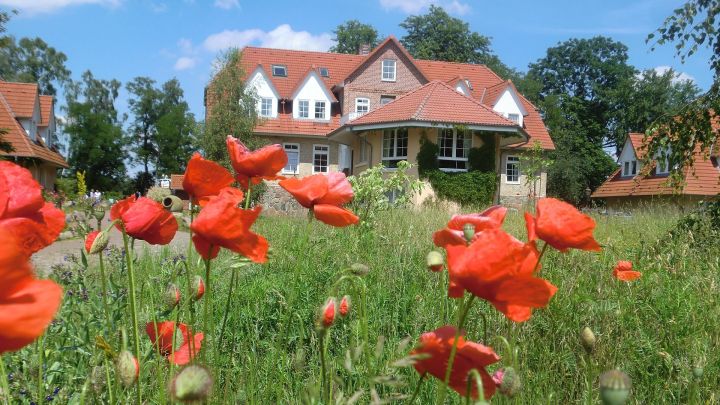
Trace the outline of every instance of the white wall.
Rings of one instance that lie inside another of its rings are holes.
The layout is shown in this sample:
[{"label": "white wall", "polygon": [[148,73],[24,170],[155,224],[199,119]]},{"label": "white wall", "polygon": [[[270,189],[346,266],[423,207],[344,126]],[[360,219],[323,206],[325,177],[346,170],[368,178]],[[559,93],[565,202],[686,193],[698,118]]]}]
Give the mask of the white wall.
[{"label": "white wall", "polygon": [[260,112],[261,98],[272,98],[272,113],[270,118],[277,118],[278,102],[279,97],[274,88],[262,69],[258,67],[247,82],[246,88],[249,90],[254,91],[256,99],[256,107],[259,115]]},{"label": "white wall", "polygon": [[519,125],[522,126],[523,124],[523,116],[527,112],[522,108],[520,100],[514,93],[511,88],[507,88],[500,97],[493,108],[493,110],[500,113],[506,117],[510,114],[519,114],[520,118]]},{"label": "white wall", "polygon": [[469,96],[471,94],[469,89],[466,84],[462,81],[458,81],[456,85],[455,90],[464,95]]},{"label": "white wall", "polygon": [[[629,137],[626,140],[622,150],[618,158],[618,162],[620,166],[621,171],[621,175],[623,174],[622,170],[623,170],[625,162],[629,162],[636,161],[637,159],[633,146]],[[637,172],[639,173],[641,168],[640,165],[640,161],[637,164]]]},{"label": "white wall", "polygon": [[331,98],[327,91],[325,86],[318,75],[315,71],[311,71],[309,75],[305,79],[303,83],[293,97],[293,118],[300,119],[299,114],[299,100],[309,100],[309,115],[308,119],[314,119],[315,103],[319,101],[325,102],[325,116],[321,119],[330,120]]}]

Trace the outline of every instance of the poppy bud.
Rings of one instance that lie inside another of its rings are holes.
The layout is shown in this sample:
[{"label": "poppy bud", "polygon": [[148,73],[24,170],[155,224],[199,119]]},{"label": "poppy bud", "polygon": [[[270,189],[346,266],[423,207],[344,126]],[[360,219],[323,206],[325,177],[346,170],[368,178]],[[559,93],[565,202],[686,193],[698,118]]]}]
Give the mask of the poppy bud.
[{"label": "poppy bud", "polygon": [[326,329],[330,327],[334,323],[336,314],[336,301],[334,297],[330,297],[325,303],[322,307],[319,316],[318,320],[318,324],[321,329]]},{"label": "poppy bud", "polygon": [[116,371],[118,378],[125,387],[128,387],[134,384],[139,376],[139,362],[129,351],[125,350],[120,352],[116,361]]},{"label": "poppy bud", "polygon": [[193,291],[195,291],[195,297],[194,295],[195,300],[200,300],[203,296],[205,292],[205,285],[203,280],[201,276],[197,275],[196,275],[193,281]]},{"label": "poppy bud", "polygon": [[427,254],[426,259],[428,268],[432,271],[435,272],[442,270],[443,265],[444,261],[442,254],[438,251],[432,250]]},{"label": "poppy bud", "polygon": [[182,370],[171,380],[169,390],[171,396],[173,400],[185,403],[203,402],[208,397],[213,384],[212,378],[208,370],[201,366],[195,365],[191,365],[186,367]]},{"label": "poppy bud", "polygon": [[463,233],[464,237],[468,243],[472,242],[473,239],[475,235],[475,229],[474,225],[470,223],[466,223],[463,227]]},{"label": "poppy bud", "polygon": [[704,371],[703,367],[699,366],[695,366],[692,371],[694,377],[699,380],[700,379],[701,379],[704,373]]},{"label": "poppy bud", "polygon": [[492,377],[499,391],[504,395],[511,398],[519,393],[522,387],[521,379],[513,367],[506,367],[495,372]]},{"label": "poppy bud", "polygon": [[109,236],[107,232],[101,231],[93,231],[87,235],[85,242],[85,249],[88,254],[96,254],[100,252],[106,248],[109,242]]},{"label": "poppy bud", "polygon": [[349,312],[351,304],[351,300],[349,296],[345,295],[341,300],[340,304],[339,305],[339,312],[341,316],[343,318],[347,316]]},{"label": "poppy bud", "polygon": [[584,348],[588,354],[592,353],[596,343],[596,337],[593,332],[590,328],[586,326],[582,330],[580,335],[582,344]]},{"label": "poppy bud", "polygon": [[631,387],[631,380],[626,374],[619,370],[611,370],[602,374],[599,379],[600,387],[600,396],[604,405],[621,405],[625,404],[629,396]]},{"label": "poppy bud", "polygon": [[363,264],[357,263],[355,263],[351,265],[351,271],[354,275],[359,276],[364,276],[368,274],[370,270],[369,267]]},{"label": "poppy bud", "polygon": [[93,208],[92,214],[95,218],[98,221],[102,221],[102,220],[105,216],[105,210],[102,208],[95,208],[94,210]]},{"label": "poppy bud", "polygon": [[179,304],[180,298],[180,292],[178,287],[174,284],[170,283],[167,287],[164,294],[164,300],[167,310],[171,310]]}]

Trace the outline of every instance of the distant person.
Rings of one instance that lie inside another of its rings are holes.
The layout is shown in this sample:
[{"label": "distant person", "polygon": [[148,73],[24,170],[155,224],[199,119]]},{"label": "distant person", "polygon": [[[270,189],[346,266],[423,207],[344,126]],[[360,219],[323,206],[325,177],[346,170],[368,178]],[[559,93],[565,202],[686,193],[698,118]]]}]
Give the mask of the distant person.
[{"label": "distant person", "polygon": [[135,195],[136,199],[138,199],[143,195],[139,192],[141,191],[136,191]]}]

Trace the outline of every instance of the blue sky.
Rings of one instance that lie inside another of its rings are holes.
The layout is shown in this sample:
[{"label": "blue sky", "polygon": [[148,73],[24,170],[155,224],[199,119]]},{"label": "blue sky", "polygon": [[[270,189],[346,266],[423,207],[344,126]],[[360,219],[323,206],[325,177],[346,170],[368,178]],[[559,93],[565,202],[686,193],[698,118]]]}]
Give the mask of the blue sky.
[{"label": "blue sky", "polygon": [[[708,88],[713,78],[707,63],[709,52],[705,49],[683,65],[674,55],[672,45],[652,52],[644,40],[673,10],[682,4],[683,0],[518,0],[511,2],[476,0],[360,0],[308,1],[282,0],[266,1],[230,0],[0,0],[0,8],[17,8],[21,13],[9,23],[8,32],[16,36],[38,36],[68,55],[68,65],[77,79],[84,70],[90,69],[99,78],[115,78],[124,83],[137,76],[149,76],[160,82],[176,77],[180,80],[192,110],[199,117],[203,116],[203,89],[212,70],[212,62],[219,51],[230,46],[254,45],[301,49],[326,50],[332,43],[332,30],[343,21],[354,18],[374,25],[383,36],[391,34],[401,37],[404,33],[398,24],[409,15],[424,12],[431,3],[442,5],[452,14],[469,22],[471,29],[493,38],[492,48],[506,64],[524,71],[530,63],[545,55],[547,48],[572,37],[609,36],[629,46],[630,63],[641,69],[672,67],[695,81],[703,89]],[[120,111],[126,111],[127,94],[123,90],[119,102]]]}]

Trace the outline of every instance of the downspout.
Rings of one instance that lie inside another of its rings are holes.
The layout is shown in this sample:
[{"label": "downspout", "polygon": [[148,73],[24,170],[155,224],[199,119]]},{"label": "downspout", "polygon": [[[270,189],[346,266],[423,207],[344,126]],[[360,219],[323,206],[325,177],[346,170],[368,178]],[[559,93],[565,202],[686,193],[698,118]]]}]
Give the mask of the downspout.
[{"label": "downspout", "polygon": [[500,205],[501,181],[501,177],[502,157],[500,151],[500,136],[498,132],[494,134],[495,149],[496,183],[496,188],[493,199],[493,205]]}]

